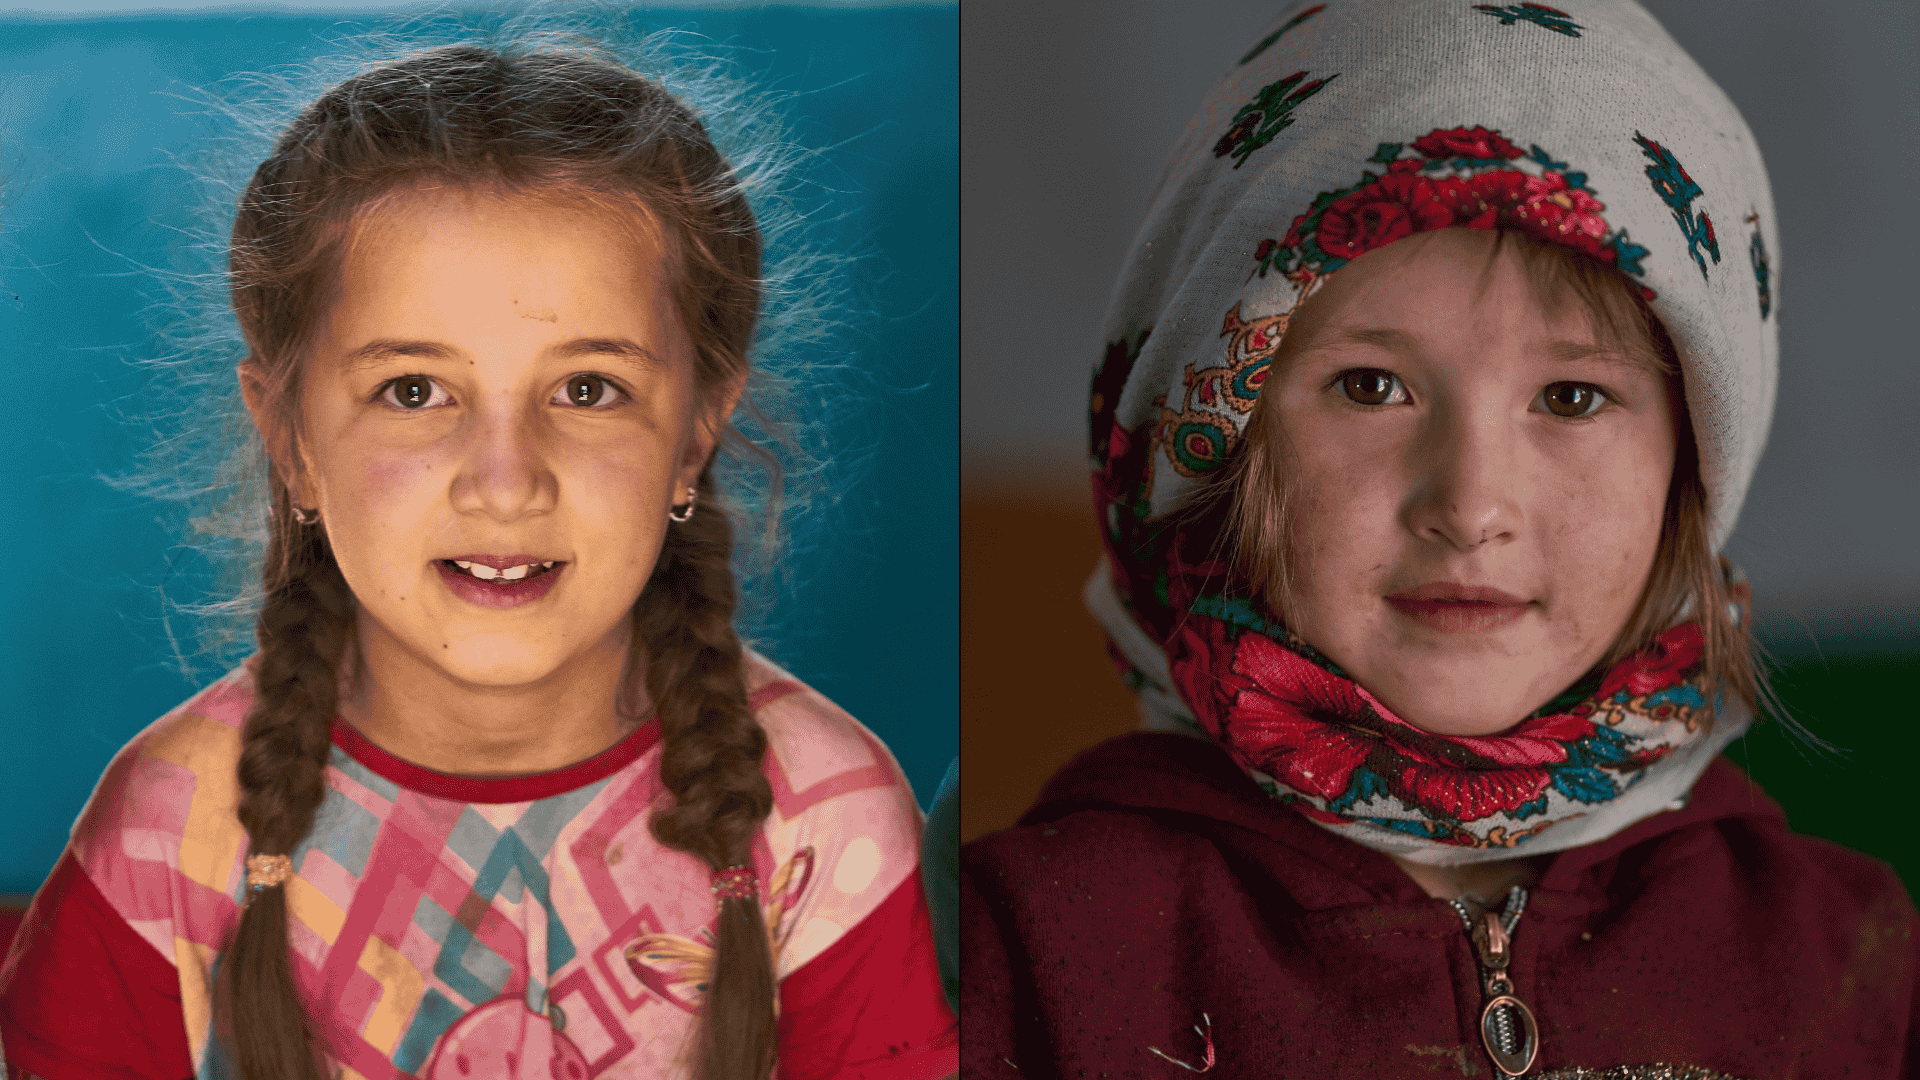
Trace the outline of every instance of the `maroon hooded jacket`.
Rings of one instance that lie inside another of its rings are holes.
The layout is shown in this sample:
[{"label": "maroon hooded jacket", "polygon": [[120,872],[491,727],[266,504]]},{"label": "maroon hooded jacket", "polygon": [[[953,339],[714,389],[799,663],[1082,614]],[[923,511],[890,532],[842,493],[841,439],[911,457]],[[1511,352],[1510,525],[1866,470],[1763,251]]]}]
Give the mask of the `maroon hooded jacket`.
[{"label": "maroon hooded jacket", "polygon": [[[1499,1077],[1478,1036],[1484,997],[1473,948],[1454,909],[1426,894],[1385,856],[1329,833],[1266,797],[1218,747],[1180,735],[1139,733],[1116,738],[1083,754],[1055,777],[1017,827],[968,843],[962,857],[962,1075],[989,1080],[1190,1076],[1148,1047],[1200,1068],[1206,1047],[1194,1028],[1210,1018],[1217,1079]],[[1920,1077],[1920,1008],[1915,909],[1902,883],[1884,863],[1788,830],[1782,810],[1724,758],[1702,774],[1685,809],[1664,811],[1604,841],[1556,854],[1533,890],[1513,938],[1514,989],[1539,1019],[1539,1054],[1530,1076],[1687,1078],[1686,1066],[1747,1080]]]}]

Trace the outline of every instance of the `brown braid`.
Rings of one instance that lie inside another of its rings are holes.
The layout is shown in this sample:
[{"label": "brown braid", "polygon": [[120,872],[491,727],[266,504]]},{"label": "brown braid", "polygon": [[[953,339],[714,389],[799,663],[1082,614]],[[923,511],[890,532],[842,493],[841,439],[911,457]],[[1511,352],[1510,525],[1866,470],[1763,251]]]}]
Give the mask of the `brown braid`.
[{"label": "brown braid", "polygon": [[[765,734],[749,711],[744,684],[742,647],[733,626],[735,595],[731,564],[731,528],[724,511],[713,505],[711,478],[703,474],[693,519],[671,527],[652,578],[635,608],[634,651],[644,650],[646,688],[662,727],[661,778],[676,802],[653,817],[651,828],[659,842],[702,858],[713,870],[749,862],[751,839],[772,808],[771,789],[760,765],[766,746]],[[722,904],[706,1021],[695,1048],[694,1076],[766,1078],[775,1060],[774,972],[758,899],[730,899]]]},{"label": "brown braid", "polygon": [[[708,398],[745,377],[760,306],[762,237],[740,182],[692,112],[657,84],[609,61],[553,48],[514,53],[453,45],[416,54],[349,78],[308,107],[282,136],[241,199],[229,253],[233,305],[252,352],[244,366],[265,440],[282,466],[297,460],[301,348],[325,308],[337,256],[357,214],[387,195],[419,183],[474,187],[498,194],[575,199],[637,217],[660,232],[674,256],[676,310],[694,345],[696,386]],[[771,793],[759,766],[766,738],[747,709],[741,646],[732,626],[736,597],[731,571],[732,531],[709,468],[701,474],[699,506],[690,522],[672,525],[652,577],[635,604],[633,649],[663,727],[662,778],[675,801],[653,821],[657,839],[716,868],[747,862],[752,838],[771,809]],[[352,625],[352,599],[320,528],[296,524],[285,477],[274,471],[265,607],[259,619],[258,697],[244,730],[241,815],[254,853],[288,854],[305,838],[325,793],[323,775],[339,667]],[[283,890],[258,893],[223,958],[218,1023],[246,1080],[319,1080],[314,1041],[291,975]],[[713,976],[694,1048],[694,1080],[766,1080],[776,1056],[773,965],[757,900],[728,900],[722,905]],[[730,429],[723,442],[751,454],[755,448]]]},{"label": "brown braid", "polygon": [[[336,708],[338,667],[352,623],[352,597],[320,528],[294,525],[282,495],[283,526],[274,530],[267,557],[266,600],[258,624],[259,649],[253,670],[257,694],[243,726],[238,817],[250,836],[250,854],[288,854],[306,837],[325,792],[324,772],[329,751],[329,727]],[[242,1076],[321,1080],[319,1065],[305,1038],[292,1039],[285,1033],[305,1031],[305,1013],[295,992],[288,957],[289,944],[284,889],[271,887],[251,896],[221,968],[221,992],[232,1023],[227,1032]]]}]

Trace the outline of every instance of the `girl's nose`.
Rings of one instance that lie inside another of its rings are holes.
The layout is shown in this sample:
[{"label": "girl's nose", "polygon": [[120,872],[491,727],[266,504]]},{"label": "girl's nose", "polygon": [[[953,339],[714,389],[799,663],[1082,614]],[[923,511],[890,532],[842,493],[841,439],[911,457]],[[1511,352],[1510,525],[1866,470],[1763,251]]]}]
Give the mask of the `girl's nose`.
[{"label": "girl's nose", "polygon": [[557,499],[557,481],[547,459],[548,452],[534,417],[521,410],[502,405],[496,408],[474,410],[463,434],[468,441],[462,466],[456,474],[450,495],[456,512],[481,513],[501,523],[552,510]]},{"label": "girl's nose", "polygon": [[1500,545],[1515,539],[1523,526],[1521,457],[1511,425],[1491,413],[1476,416],[1466,410],[1438,410],[1430,419],[1422,436],[1414,442],[1409,466],[1414,483],[1405,511],[1406,527],[1421,539],[1445,544],[1464,554],[1489,544]]}]

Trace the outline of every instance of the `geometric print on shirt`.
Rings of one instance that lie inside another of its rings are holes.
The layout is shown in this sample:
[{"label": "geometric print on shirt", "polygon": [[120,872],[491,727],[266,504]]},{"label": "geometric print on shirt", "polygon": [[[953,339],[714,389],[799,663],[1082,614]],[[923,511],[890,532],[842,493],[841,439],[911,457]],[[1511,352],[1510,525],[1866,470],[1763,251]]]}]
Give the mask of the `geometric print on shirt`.
[{"label": "geometric print on shirt", "polygon": [[[285,884],[295,981],[341,1080],[508,1077],[527,1069],[568,1079],[682,1076],[701,990],[628,955],[642,941],[711,942],[717,915],[704,862],[653,841],[647,819],[665,792],[658,780],[659,726],[652,720],[595,759],[536,777],[480,781],[431,772],[385,754],[345,724],[336,723],[325,797],[308,837],[291,854],[296,873]],[[246,837],[235,816],[238,732],[253,695],[244,666],[152,725],[116,757],[74,830],[73,852],[89,878],[132,928],[175,964],[197,1078],[234,1075],[212,1027],[211,991],[244,894]],[[748,657],[749,704],[769,738],[764,764],[775,806],[751,845],[764,905],[778,919],[774,974],[779,980],[861,929],[862,921],[918,870],[920,815],[910,787],[883,743],[830,702],[758,656]]]}]

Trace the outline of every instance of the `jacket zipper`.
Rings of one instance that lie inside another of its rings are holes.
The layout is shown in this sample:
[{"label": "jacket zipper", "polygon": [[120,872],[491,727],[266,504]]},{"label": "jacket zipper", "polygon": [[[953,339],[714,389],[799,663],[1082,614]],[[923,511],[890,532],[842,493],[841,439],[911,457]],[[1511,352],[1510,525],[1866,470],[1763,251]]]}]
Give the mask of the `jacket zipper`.
[{"label": "jacket zipper", "polygon": [[1511,936],[1526,905],[1527,890],[1516,885],[1510,890],[1504,915],[1487,908],[1476,921],[1461,900],[1448,901],[1461,918],[1475,952],[1487,1000],[1481,1014],[1480,1029],[1483,1045],[1496,1069],[1505,1077],[1523,1077],[1531,1068],[1538,1054],[1538,1027],[1530,1008],[1517,996],[1507,970],[1511,963]]}]

